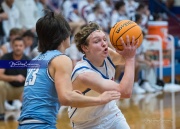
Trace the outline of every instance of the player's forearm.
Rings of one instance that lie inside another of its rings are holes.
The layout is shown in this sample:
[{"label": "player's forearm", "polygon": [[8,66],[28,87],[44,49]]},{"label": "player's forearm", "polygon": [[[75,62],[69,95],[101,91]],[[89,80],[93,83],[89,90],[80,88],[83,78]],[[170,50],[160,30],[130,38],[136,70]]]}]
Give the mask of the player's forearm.
[{"label": "player's forearm", "polygon": [[84,96],[84,95],[73,92],[72,92],[68,94],[67,93],[67,97],[66,100],[62,104],[66,106],[77,107],[85,107],[92,106],[101,105],[102,103],[100,98],[98,97],[92,97]]},{"label": "player's forearm", "polygon": [[15,76],[11,75],[6,75],[2,74],[4,75],[0,75],[0,80],[8,82],[15,81]]},{"label": "player's forearm", "polygon": [[132,93],[132,91],[134,80],[135,64],[135,59],[133,58],[134,59],[127,60],[125,64],[125,69],[124,74],[119,86],[120,86],[121,99],[122,98],[130,98]]}]

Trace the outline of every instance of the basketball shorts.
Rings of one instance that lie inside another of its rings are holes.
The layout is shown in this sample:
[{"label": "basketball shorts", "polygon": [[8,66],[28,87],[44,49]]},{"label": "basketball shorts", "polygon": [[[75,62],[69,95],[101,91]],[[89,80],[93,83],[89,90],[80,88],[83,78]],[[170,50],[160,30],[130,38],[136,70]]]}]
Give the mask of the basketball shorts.
[{"label": "basketball shorts", "polygon": [[72,123],[72,125],[73,129],[130,129],[130,128],[124,116],[121,112],[117,112],[119,113],[109,114],[108,114],[104,117],[105,116],[101,117],[100,117],[91,121],[82,122],[76,123]]}]

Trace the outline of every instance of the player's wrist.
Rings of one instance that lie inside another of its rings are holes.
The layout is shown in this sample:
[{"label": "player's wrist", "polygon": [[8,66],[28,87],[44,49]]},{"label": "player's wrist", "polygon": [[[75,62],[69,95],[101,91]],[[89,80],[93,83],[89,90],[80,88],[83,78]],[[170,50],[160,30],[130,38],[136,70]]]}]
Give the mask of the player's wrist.
[{"label": "player's wrist", "polygon": [[98,97],[98,102],[101,106],[102,103],[103,105],[101,97]]}]

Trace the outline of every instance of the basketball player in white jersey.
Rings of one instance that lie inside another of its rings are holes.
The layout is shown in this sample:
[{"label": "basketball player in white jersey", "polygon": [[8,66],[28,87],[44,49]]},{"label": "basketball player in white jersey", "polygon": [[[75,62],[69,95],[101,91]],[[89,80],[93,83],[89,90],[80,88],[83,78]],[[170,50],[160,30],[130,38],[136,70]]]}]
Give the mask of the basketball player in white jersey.
[{"label": "basketball player in white jersey", "polygon": [[[75,67],[73,71],[71,79],[72,79],[73,85],[74,90],[78,90],[82,92],[86,96],[97,96],[105,91],[114,90],[121,92],[121,98],[130,98],[132,91],[134,79],[134,68],[136,49],[138,43],[133,36],[131,42],[129,36],[127,36],[127,41],[126,45],[121,37],[121,42],[125,50],[116,52],[109,48],[108,47],[108,40],[105,34],[101,29],[96,23],[90,23],[81,29],[75,36],[75,40],[78,50],[85,54],[82,61],[78,62]],[[115,100],[103,105],[90,107],[82,108],[69,107],[68,111],[69,117],[71,120],[73,129],[128,129],[130,128],[126,121],[126,120],[120,110],[116,104]],[[115,65],[123,64],[121,63],[125,63],[125,71],[122,79],[119,84],[114,81],[115,69]]]}]

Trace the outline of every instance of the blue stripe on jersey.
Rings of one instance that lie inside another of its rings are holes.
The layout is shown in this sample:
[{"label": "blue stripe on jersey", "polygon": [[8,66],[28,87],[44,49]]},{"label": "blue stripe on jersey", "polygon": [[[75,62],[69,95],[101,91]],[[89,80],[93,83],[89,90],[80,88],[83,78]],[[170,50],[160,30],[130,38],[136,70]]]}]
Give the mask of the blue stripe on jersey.
[{"label": "blue stripe on jersey", "polygon": [[78,70],[85,68],[86,69],[91,69],[85,66],[84,66],[82,67],[81,67],[75,70],[72,75],[71,77],[71,81],[73,77]]},{"label": "blue stripe on jersey", "polygon": [[[93,66],[91,62],[84,57],[82,58],[87,61],[93,69],[100,73],[101,74],[103,78],[108,79],[110,79],[104,75],[94,66]],[[106,66],[106,62],[104,60],[104,62]],[[107,70],[107,65],[106,67],[106,72]]]},{"label": "blue stripe on jersey", "polygon": [[115,66],[109,56],[107,58],[114,68],[115,68]]}]

